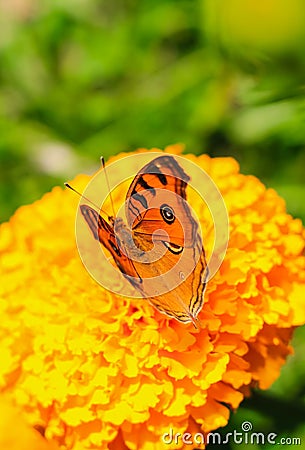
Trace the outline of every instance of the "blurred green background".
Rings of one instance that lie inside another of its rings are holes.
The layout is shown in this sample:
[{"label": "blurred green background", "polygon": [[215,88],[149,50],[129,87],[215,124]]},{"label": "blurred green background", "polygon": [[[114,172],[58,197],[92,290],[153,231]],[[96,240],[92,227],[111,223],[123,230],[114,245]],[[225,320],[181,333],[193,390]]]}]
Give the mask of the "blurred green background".
[{"label": "blurred green background", "polygon": [[[242,172],[255,174],[268,186],[273,187],[286,199],[288,212],[305,220],[305,126],[305,4],[302,0],[73,0],[0,0],[0,221],[7,220],[18,206],[34,201],[51,188],[80,172],[92,172],[102,154],[106,156],[139,147],[164,147],[170,143],[184,142],[188,152],[235,157],[240,163]],[[305,331],[300,328],[295,337],[296,357],[290,358],[280,378],[268,393],[258,393],[233,416],[229,426],[239,428],[242,421],[250,418],[258,428],[288,435],[302,435],[305,447],[305,370],[303,356],[305,352]],[[242,445],[229,447],[243,449]]]}]

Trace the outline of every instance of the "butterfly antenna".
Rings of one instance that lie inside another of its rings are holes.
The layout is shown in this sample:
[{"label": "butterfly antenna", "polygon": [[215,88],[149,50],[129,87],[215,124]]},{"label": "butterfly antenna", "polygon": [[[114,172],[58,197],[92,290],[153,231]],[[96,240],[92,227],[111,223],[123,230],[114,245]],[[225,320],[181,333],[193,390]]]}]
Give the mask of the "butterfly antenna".
[{"label": "butterfly antenna", "polygon": [[81,193],[69,184],[70,183],[65,182],[64,185],[71,190],[77,194],[82,198],[92,205],[96,210],[99,214],[101,212],[104,214],[109,218],[109,215],[88,198]]},{"label": "butterfly antenna", "polygon": [[106,168],[105,163],[104,157],[102,156],[101,155],[100,159],[102,167],[104,171],[107,185],[110,199],[112,211],[113,212],[113,216],[116,217],[114,206],[114,204],[111,192],[110,185]]}]

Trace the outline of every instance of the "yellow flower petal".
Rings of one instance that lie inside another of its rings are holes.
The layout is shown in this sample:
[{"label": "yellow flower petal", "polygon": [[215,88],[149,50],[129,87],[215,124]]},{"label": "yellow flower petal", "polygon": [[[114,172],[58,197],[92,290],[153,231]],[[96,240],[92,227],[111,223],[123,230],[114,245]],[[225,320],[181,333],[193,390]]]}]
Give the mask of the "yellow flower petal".
[{"label": "yellow flower petal", "polygon": [[[58,187],[33,204],[20,208],[9,222],[0,226],[1,320],[0,385],[11,403],[17,405],[18,417],[7,413],[7,407],[0,408],[0,448],[44,450],[59,447],[63,450],[103,449],[158,450],[164,448],[160,436],[172,427],[178,433],[188,430],[209,432],[227,424],[230,412],[220,401],[236,409],[253,382],[265,389],[278,377],[281,367],[291,350],[289,345],[294,327],[305,323],[305,281],[304,232],[302,223],[286,213],[284,201],[271,189],[266,189],[256,177],[240,175],[238,162],[231,158],[211,158],[206,155],[186,155],[188,159],[196,163],[212,177],[222,194],[228,210],[230,222],[230,239],[227,253],[219,271],[208,283],[204,305],[200,313],[201,330],[195,330],[191,324],[184,325],[157,312],[146,300],[125,298],[105,290],[90,277],[80,261],[75,242],[74,219],[79,199],[71,193]],[[189,189],[189,201],[197,214],[203,230],[212,229],[210,213],[203,208],[194,192]],[[90,176],[80,175],[71,184],[82,191],[90,180]],[[205,234],[204,245],[208,258],[214,245],[213,232]],[[117,189],[114,199],[116,210],[126,193],[126,183]],[[171,146],[165,151],[172,154],[181,154],[182,146]],[[32,429],[41,426],[45,439]],[[20,410],[27,423],[18,423]],[[16,423],[19,433],[8,433]],[[108,265],[95,270],[109,273]],[[115,157],[111,161],[122,159],[122,154]]]}]

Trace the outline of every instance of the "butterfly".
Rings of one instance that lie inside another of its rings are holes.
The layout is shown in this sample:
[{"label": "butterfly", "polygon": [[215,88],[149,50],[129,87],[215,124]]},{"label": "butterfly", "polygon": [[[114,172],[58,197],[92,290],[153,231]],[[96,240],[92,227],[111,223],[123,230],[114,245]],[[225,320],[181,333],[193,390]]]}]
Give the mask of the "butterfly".
[{"label": "butterfly", "polygon": [[172,155],[163,155],[154,159],[143,167],[134,178],[127,192],[125,205],[127,224],[121,217],[111,216],[106,220],[91,206],[84,204],[80,206],[81,213],[89,227],[94,238],[109,251],[117,267],[143,298],[147,299],[159,311],[181,322],[192,322],[196,328],[201,325],[197,317],[203,305],[208,273],[208,269],[198,222],[193,216],[189,205],[186,200],[186,191],[190,178]]}]

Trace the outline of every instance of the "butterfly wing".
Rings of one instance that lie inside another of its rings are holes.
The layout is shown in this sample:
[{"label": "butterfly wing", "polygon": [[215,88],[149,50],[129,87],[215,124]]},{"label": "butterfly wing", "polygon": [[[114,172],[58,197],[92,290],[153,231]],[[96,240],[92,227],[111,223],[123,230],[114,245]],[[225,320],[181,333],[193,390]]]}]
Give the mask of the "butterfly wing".
[{"label": "butterfly wing", "polygon": [[190,208],[186,201],[186,188],[190,178],[172,156],[165,155],[155,159],[142,168],[133,181],[127,194],[127,206],[126,213],[128,224],[132,228],[134,241],[136,246],[146,251],[149,256],[149,262],[133,261],[136,271],[143,281],[141,287],[144,294],[158,310],[183,322],[193,321],[202,307],[203,297],[207,276],[207,266],[201,237],[198,231],[198,224],[192,215]]},{"label": "butterfly wing", "polygon": [[[203,305],[203,299],[208,271],[206,263],[205,256],[200,236],[198,235],[193,247],[183,248],[182,252],[178,253],[171,253],[169,249],[163,250],[161,242],[156,242],[151,257],[154,261],[150,263],[138,261],[133,261],[135,269],[142,281],[140,287],[143,297],[147,298],[159,311],[182,322],[188,322],[192,321],[196,327],[196,318]],[[145,247],[143,240],[143,236],[141,236],[141,247]],[[147,249],[150,245],[149,239],[147,242]],[[137,235],[134,238],[137,243]],[[160,258],[154,256],[160,254]]]},{"label": "butterfly wing", "polygon": [[[172,244],[180,246],[191,246],[195,240],[198,229],[198,225],[191,213],[186,201],[186,187],[190,179],[175,159],[169,155],[164,155],[155,159],[143,167],[134,179],[128,191],[126,198],[126,214],[128,225],[135,233],[150,236],[157,230],[161,229],[170,236]],[[175,215],[175,220],[171,220],[171,212]]]},{"label": "butterfly wing", "polygon": [[98,214],[94,209],[87,205],[80,205],[81,212],[89,227],[95,239],[101,243],[110,253],[114,260],[117,266],[123,274],[129,276],[134,281],[133,285],[137,284],[138,276],[133,265],[132,261],[121,249],[114,230],[114,223],[109,223]]}]

